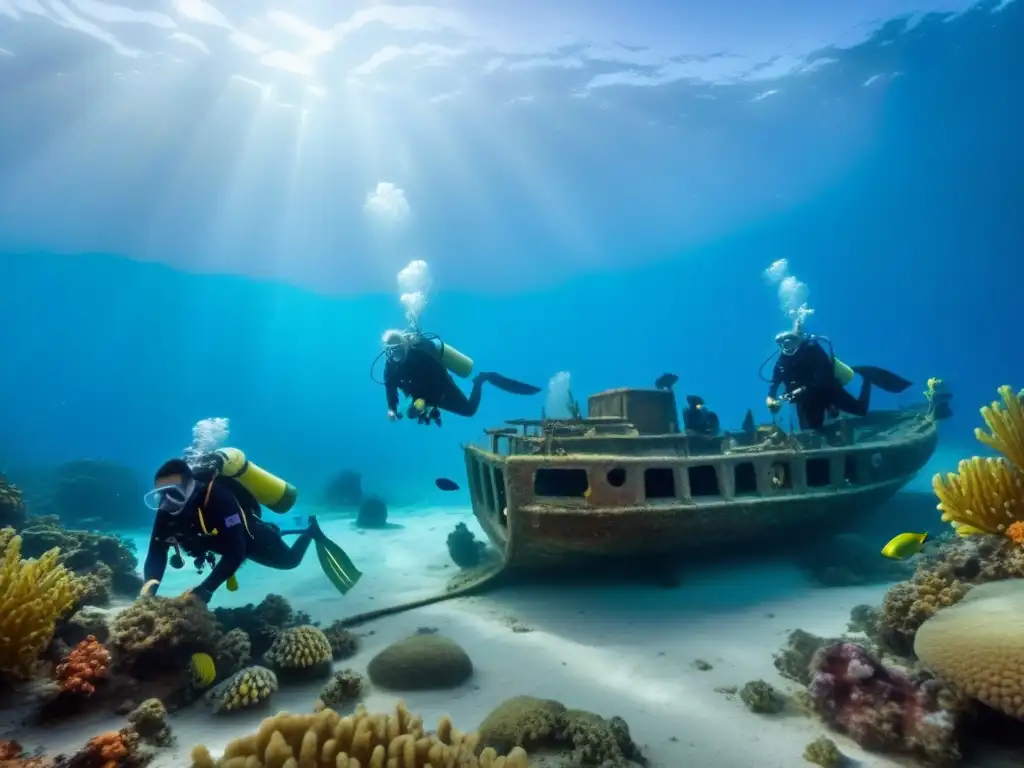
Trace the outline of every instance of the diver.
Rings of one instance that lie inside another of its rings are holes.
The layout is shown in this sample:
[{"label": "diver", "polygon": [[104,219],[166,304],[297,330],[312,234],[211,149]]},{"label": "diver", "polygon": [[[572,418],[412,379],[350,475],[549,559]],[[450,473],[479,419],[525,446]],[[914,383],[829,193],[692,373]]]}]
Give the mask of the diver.
[{"label": "diver", "polygon": [[718,436],[720,429],[720,421],[718,416],[707,408],[702,397],[696,395],[686,395],[688,406],[683,412],[684,430],[709,437]]},{"label": "diver", "polygon": [[540,388],[513,380],[496,373],[480,373],[473,380],[471,391],[468,398],[455,382],[452,373],[466,379],[472,371],[474,362],[434,335],[412,330],[406,331],[391,330],[385,333],[383,339],[386,358],[383,383],[385,387],[388,418],[393,421],[401,419],[399,411],[399,391],[404,392],[412,401],[406,415],[422,424],[434,423],[441,427],[441,410],[465,417],[472,417],[479,408],[483,385],[488,383],[505,392],[521,395],[532,395],[541,392]]},{"label": "diver", "polygon": [[[236,571],[247,561],[282,570],[294,569],[300,564],[311,543],[315,543],[321,566],[334,586],[344,594],[352,587],[361,575],[340,547],[327,538],[314,517],[310,515],[308,526],[300,531],[285,531],[262,519],[261,502],[245,483],[246,475],[272,479],[291,492],[291,499],[285,501],[288,509],[294,501],[294,489],[250,463],[239,450],[225,449],[214,454],[207,464],[195,470],[182,459],[170,459],[155,472],[155,488],[145,495],[145,504],[156,511],[148,552],[143,568],[144,584],[140,595],[155,596],[164,576],[171,547],[175,550],[170,562],[174,568],[183,568],[182,550],[194,559],[199,573],[207,563],[212,566],[211,572],[200,584],[187,592],[207,604],[215,591],[226,582],[230,591],[237,589]],[[281,537],[298,533],[297,539],[289,546]],[[223,470],[235,466],[234,476]]]},{"label": "diver", "polygon": [[[851,367],[836,358],[828,338],[805,334],[798,325],[793,330],[780,333],[775,338],[780,353],[774,367],[766,403],[771,413],[777,413],[781,406],[778,394],[780,387],[784,387],[787,399],[795,404],[801,429],[821,430],[827,414],[834,417],[841,411],[857,416],[867,415],[873,385],[887,392],[901,393],[911,386],[910,382],[886,370],[870,366]],[[858,373],[863,379],[860,395],[855,397],[844,388],[852,379]],[[829,344],[828,352],[822,345],[822,340]]]}]

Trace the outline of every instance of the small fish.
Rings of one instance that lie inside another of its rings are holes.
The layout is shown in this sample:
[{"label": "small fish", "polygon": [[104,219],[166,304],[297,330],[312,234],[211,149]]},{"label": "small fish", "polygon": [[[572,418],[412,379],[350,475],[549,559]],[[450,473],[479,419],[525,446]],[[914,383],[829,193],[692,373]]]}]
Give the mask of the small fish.
[{"label": "small fish", "polygon": [[214,662],[210,655],[203,653],[196,653],[192,655],[190,667],[193,681],[198,689],[202,689],[207,688],[216,679],[216,671]]},{"label": "small fish", "polygon": [[457,491],[460,489],[457,483],[450,479],[441,477],[435,480],[435,484],[438,489],[442,491]]},{"label": "small fish", "polygon": [[901,533],[888,542],[881,550],[881,554],[885,557],[899,560],[908,559],[921,552],[928,538],[928,533]]},{"label": "small fish", "polygon": [[679,379],[677,375],[670,373],[665,373],[655,381],[655,387],[660,390],[671,390],[674,385]]}]

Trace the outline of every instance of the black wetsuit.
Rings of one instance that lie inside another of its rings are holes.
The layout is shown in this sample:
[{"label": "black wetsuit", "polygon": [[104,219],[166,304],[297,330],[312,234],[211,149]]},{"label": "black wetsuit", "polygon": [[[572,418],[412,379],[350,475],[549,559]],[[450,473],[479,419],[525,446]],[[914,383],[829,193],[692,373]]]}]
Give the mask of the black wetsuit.
[{"label": "black wetsuit", "polygon": [[707,436],[717,436],[720,430],[720,422],[718,416],[705,407],[699,409],[692,406],[684,409],[683,414],[684,430]]},{"label": "black wetsuit", "polygon": [[398,413],[399,389],[414,400],[421,399],[426,403],[425,411],[436,408],[461,416],[472,417],[479,408],[483,386],[487,378],[486,374],[479,375],[474,379],[471,393],[467,398],[439,358],[436,349],[429,340],[423,340],[412,345],[401,362],[388,358],[384,371],[384,380],[388,410]]},{"label": "black wetsuit", "polygon": [[805,390],[796,397],[797,412],[801,429],[820,429],[824,424],[826,413],[830,410],[839,410],[858,416],[866,415],[869,407],[871,388],[869,380],[865,379],[859,397],[852,396],[834,376],[834,358],[816,341],[807,341],[792,355],[780,354],[773,371],[769,397],[775,398],[781,385],[788,394],[800,388]]},{"label": "black wetsuit", "polygon": [[170,548],[175,543],[192,558],[205,558],[210,552],[220,558],[208,576],[192,592],[205,601],[247,560],[275,569],[288,570],[298,567],[318,530],[313,526],[306,528],[290,546],[285,543],[278,527],[262,520],[259,504],[234,481],[228,478],[217,478],[209,489],[209,481],[200,481],[193,496],[180,513],[173,515],[163,509],[157,513],[143,570],[144,581],[162,580],[166,569]]}]

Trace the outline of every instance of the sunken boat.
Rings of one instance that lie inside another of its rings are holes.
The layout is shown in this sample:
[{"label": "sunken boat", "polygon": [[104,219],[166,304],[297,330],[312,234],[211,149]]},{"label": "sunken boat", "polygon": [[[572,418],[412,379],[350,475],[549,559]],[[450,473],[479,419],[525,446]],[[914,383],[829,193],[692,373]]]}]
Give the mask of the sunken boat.
[{"label": "sunken boat", "polygon": [[671,390],[613,389],[590,396],[586,418],[508,421],[502,428],[485,430],[486,444],[463,447],[473,511],[486,534],[502,555],[504,571],[570,566],[604,558],[670,557],[702,548],[775,536],[797,527],[849,528],[850,521],[888,500],[927,464],[938,443],[937,419],[929,406],[874,411],[863,417],[837,419],[820,432],[793,432],[773,423],[712,437],[680,432],[676,399]]}]

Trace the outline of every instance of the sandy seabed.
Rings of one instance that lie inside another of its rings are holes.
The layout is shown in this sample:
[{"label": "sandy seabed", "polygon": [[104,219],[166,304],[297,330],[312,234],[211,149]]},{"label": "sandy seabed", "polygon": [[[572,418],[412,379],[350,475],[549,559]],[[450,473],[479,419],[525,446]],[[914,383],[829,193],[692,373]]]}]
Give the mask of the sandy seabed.
[{"label": "sandy seabed", "polygon": [[[792,768],[808,764],[801,757],[806,743],[826,733],[860,766],[896,766],[904,763],[866,753],[811,718],[794,715],[763,716],[750,713],[738,698],[715,690],[761,678],[786,691],[796,687],[777,674],[771,659],[795,628],[830,637],[845,631],[851,607],[861,603],[879,604],[886,587],[815,589],[797,569],[781,565],[745,569],[707,570],[675,589],[636,585],[510,587],[483,596],[453,600],[376,621],[355,629],[361,637],[359,654],[334,666],[364,673],[369,660],[383,647],[428,626],[460,644],[471,656],[476,671],[468,683],[454,690],[396,695],[370,688],[361,700],[372,711],[390,710],[400,698],[431,727],[446,713],[463,731],[475,728],[494,706],[509,697],[522,694],[559,700],[567,706],[624,718],[653,768]],[[239,592],[220,590],[212,607],[259,602],[269,591],[281,594],[325,626],[337,618],[436,593],[456,571],[445,548],[445,535],[461,520],[483,538],[468,509],[447,508],[411,513],[391,512],[396,528],[378,531],[356,531],[349,519],[320,518],[325,532],[346,548],[365,574],[351,594],[341,598],[324,578],[312,553],[298,570],[282,573],[247,564],[239,574]],[[171,717],[178,746],[157,752],[156,768],[188,768],[191,747],[204,743],[216,756],[231,739],[255,730],[269,710],[217,717],[200,705]],[[42,745],[50,755],[72,751],[100,731],[124,726],[124,719],[97,715],[43,732],[18,732],[17,737],[29,749]],[[269,711],[311,712],[321,683],[282,688]],[[168,574],[160,594],[173,595],[194,585],[200,578],[188,567]],[[692,664],[699,658],[713,667],[703,672]],[[144,558],[146,540],[138,541]]]}]

